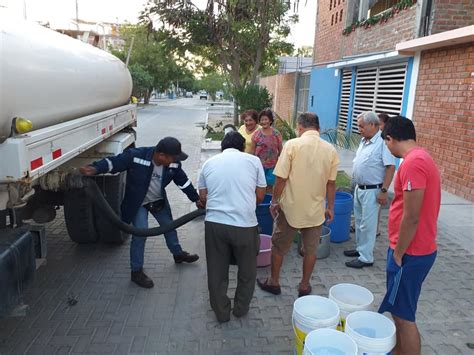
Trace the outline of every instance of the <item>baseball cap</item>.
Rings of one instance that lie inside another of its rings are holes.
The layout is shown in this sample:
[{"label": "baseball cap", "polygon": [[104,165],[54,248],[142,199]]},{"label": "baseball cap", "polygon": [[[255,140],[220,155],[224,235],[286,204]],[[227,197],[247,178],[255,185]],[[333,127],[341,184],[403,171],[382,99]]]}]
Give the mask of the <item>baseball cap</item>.
[{"label": "baseball cap", "polygon": [[156,151],[165,154],[174,156],[175,160],[178,161],[182,161],[187,159],[188,155],[181,151],[181,144],[176,138],[172,137],[165,137],[159,141],[156,147]]}]

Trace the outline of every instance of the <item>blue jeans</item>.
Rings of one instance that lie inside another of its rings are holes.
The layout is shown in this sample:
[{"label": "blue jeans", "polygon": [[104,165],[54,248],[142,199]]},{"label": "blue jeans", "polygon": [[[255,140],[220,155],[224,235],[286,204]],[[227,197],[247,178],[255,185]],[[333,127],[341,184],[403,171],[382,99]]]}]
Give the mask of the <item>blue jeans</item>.
[{"label": "blue jeans", "polygon": [[375,245],[377,229],[378,214],[380,206],[377,201],[377,195],[380,191],[380,189],[371,189],[363,190],[357,187],[356,186],[354,196],[354,214],[355,220],[356,248],[360,255],[359,260],[366,263],[374,263],[373,250]]},{"label": "blue jeans", "polygon": [[[144,261],[144,255],[145,243],[147,238],[133,235],[131,242],[130,252],[131,270],[136,271],[143,267]],[[178,255],[183,251],[179,243],[176,229],[164,234],[167,247],[173,255]],[[172,216],[170,206],[166,200],[165,206],[159,211],[153,215],[153,216],[160,226],[168,224],[172,221]],[[142,206],[138,210],[134,220],[132,222],[133,226],[140,228],[148,228],[148,210]]]}]

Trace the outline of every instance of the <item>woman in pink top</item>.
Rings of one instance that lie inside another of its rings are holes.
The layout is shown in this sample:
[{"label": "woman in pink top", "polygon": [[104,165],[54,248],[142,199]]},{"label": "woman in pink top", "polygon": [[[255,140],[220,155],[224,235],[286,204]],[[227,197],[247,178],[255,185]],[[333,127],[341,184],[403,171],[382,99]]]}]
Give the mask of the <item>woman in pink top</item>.
[{"label": "woman in pink top", "polygon": [[275,182],[275,177],[273,174],[273,170],[278,160],[278,158],[282,150],[282,137],[278,130],[274,129],[272,125],[274,121],[272,110],[268,108],[261,111],[259,115],[259,121],[261,129],[255,132],[252,137],[252,153],[260,158],[264,169],[267,185],[267,191],[272,191],[272,188]]}]

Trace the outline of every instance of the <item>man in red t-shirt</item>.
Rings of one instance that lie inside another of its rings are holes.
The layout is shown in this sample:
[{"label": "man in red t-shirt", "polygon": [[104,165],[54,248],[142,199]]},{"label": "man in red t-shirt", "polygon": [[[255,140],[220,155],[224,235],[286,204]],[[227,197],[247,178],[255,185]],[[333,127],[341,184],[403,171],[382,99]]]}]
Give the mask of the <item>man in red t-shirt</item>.
[{"label": "man in red t-shirt", "polygon": [[412,121],[400,116],[389,119],[385,126],[382,135],[389,150],[396,157],[405,159],[398,169],[394,184],[395,196],[390,208],[389,222],[388,227],[390,245],[387,255],[387,292],[379,309],[380,314],[386,311],[391,313],[397,327],[397,342],[393,354],[420,354],[421,348],[421,340],[415,321],[416,308],[422,285],[435,260],[437,251],[436,239],[437,229],[437,222],[440,206],[441,195],[439,171],[431,156],[423,149],[416,144],[416,133]]}]

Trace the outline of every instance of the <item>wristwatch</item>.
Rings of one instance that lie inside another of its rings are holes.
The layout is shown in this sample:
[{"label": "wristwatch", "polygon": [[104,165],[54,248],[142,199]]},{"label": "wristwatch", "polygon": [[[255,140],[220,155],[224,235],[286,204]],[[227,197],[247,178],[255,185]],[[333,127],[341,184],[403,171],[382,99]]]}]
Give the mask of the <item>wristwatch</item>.
[{"label": "wristwatch", "polygon": [[382,193],[387,193],[388,190],[386,188],[382,187],[381,190]]}]

